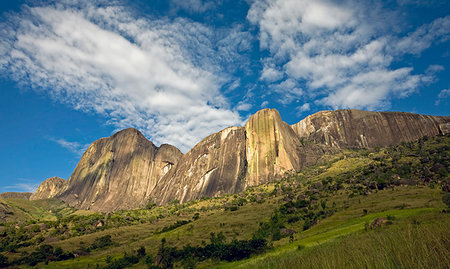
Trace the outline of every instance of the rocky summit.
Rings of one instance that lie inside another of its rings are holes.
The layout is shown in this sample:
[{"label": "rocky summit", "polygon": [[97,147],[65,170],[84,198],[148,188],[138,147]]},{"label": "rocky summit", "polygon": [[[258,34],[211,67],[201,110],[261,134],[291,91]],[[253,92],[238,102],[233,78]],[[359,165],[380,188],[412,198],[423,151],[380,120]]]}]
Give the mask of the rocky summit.
[{"label": "rocky summit", "polygon": [[243,127],[229,127],[202,140],[184,155],[175,146],[165,145],[157,147],[143,136],[138,130],[132,128],[120,131],[108,138],[103,138],[92,143],[83,156],[68,181],[55,178],[44,181],[30,199],[58,198],[77,208],[99,211],[108,211],[138,208],[149,202],[164,204],[175,200],[181,203],[208,196],[237,193],[249,187],[276,180],[288,173],[296,172],[308,165],[313,164],[326,152],[333,152],[345,148],[364,148],[383,147],[415,140],[424,136],[434,136],[448,133],[450,129],[450,117],[429,116],[409,113],[391,112],[371,112],[356,110],[343,110],[318,112],[291,126],[282,121],[280,114],[274,109],[264,109],[253,115]]},{"label": "rocky summit", "polygon": [[51,177],[42,182],[36,190],[29,198],[31,200],[35,200],[53,198],[61,193],[66,185],[66,180],[63,179],[58,177]]},{"label": "rocky summit", "polygon": [[324,111],[316,113],[307,117],[298,123],[291,126],[300,139],[308,140],[315,143],[338,148],[363,148],[384,147],[397,144],[401,142],[413,141],[425,136],[435,136],[439,134],[445,134],[450,132],[450,124],[449,117],[432,116],[401,112],[372,112],[357,110],[339,110],[335,111]]},{"label": "rocky summit", "polygon": [[158,147],[148,140],[137,130],[130,128],[121,131],[108,138],[103,138],[92,143],[82,157],[58,198],[77,208],[88,209],[99,211],[107,211],[138,208],[148,200],[149,196],[159,179],[177,163],[182,154],[176,147],[164,144]]}]

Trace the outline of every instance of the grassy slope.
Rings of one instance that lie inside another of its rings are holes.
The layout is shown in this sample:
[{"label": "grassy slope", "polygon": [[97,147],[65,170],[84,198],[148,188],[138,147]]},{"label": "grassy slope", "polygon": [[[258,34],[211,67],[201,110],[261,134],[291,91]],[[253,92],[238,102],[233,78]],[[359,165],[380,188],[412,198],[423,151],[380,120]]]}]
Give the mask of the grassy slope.
[{"label": "grassy slope", "polygon": [[[443,205],[440,199],[440,191],[426,188],[410,187],[400,187],[393,190],[381,191],[363,198],[355,197],[351,199],[349,208],[330,217],[325,219],[319,224],[308,230],[296,235],[296,240],[290,244],[286,239],[281,240],[278,247],[267,253],[244,261],[222,264],[217,268],[291,268],[300,265],[304,268],[362,268],[371,264],[346,263],[346,259],[335,259],[335,256],[344,255],[349,259],[366,261],[357,256],[364,254],[383,262],[383,257],[364,252],[361,248],[365,246],[369,250],[382,242],[392,244],[386,253],[393,251],[397,252],[405,246],[403,236],[392,236],[400,231],[406,231],[409,236],[414,233],[422,233],[422,237],[416,238],[421,244],[430,239],[424,235],[424,231],[430,232],[430,238],[436,230],[440,232],[434,236],[441,236],[450,239],[450,214],[441,213]],[[370,223],[376,218],[389,216],[395,217],[392,225],[374,230],[365,231],[366,224]],[[405,203],[409,205],[403,209],[397,209]],[[306,248],[300,251],[298,249],[298,244]],[[365,216],[362,209],[367,209],[369,213]],[[444,260],[445,264],[450,265],[450,259]],[[416,221],[420,223],[417,227],[412,226]],[[361,251],[352,256],[352,251]],[[450,252],[450,248],[448,244],[446,249]],[[349,242],[357,242],[350,245]],[[315,261],[309,261],[312,257]],[[377,235],[378,239],[372,236]],[[383,264],[378,262],[378,266]],[[430,268],[440,268],[431,266]],[[432,257],[436,260],[436,256]]]},{"label": "grassy slope", "polygon": [[46,199],[42,200],[32,201],[26,199],[16,198],[10,198],[6,199],[0,199],[0,203],[1,202],[11,207],[13,213],[9,215],[7,221],[10,222],[24,222],[32,220],[41,221],[53,221],[57,219],[57,216],[64,216],[72,214],[75,210],[71,208],[61,201],[56,199]]},{"label": "grassy slope", "polygon": [[[211,261],[199,264],[199,268],[206,268],[216,265],[220,268],[290,268],[301,263],[307,268],[305,261],[312,257],[318,261],[324,258],[314,252],[321,251],[322,255],[339,245],[340,249],[333,253],[334,257],[343,254],[344,249],[350,246],[358,250],[369,239],[373,241],[365,248],[358,255],[377,247],[378,241],[388,242],[390,237],[407,228],[408,234],[422,233],[433,231],[434,236],[440,236],[449,238],[450,218],[448,214],[439,213],[443,207],[440,190],[418,187],[399,187],[394,190],[380,191],[368,196],[351,198],[349,204],[349,208],[323,220],[311,229],[301,232],[301,227],[291,226],[300,233],[296,233],[294,243],[288,243],[288,237],[274,243],[274,249],[265,254],[240,262],[217,264]],[[193,245],[199,245],[202,240],[208,241],[210,231],[223,231],[228,238],[248,238],[251,233],[257,229],[257,222],[268,218],[274,207],[272,203],[263,204],[249,204],[234,212],[226,212],[222,210],[213,211],[200,216],[199,220],[163,234],[154,234],[155,230],[174,222],[177,217],[169,217],[155,224],[144,224],[113,229],[97,233],[73,238],[55,243],[54,246],[60,246],[66,250],[73,250],[84,245],[88,245],[97,237],[108,233],[119,246],[93,252],[88,256],[82,256],[75,259],[61,262],[50,262],[46,268],[86,268],[88,264],[94,264],[105,265],[105,259],[107,255],[118,257],[125,251],[129,251],[142,245],[155,255],[161,238],[165,237],[171,245],[181,247],[188,242]],[[388,215],[395,217],[393,225],[374,231],[365,232],[364,228],[366,223],[371,223],[376,217],[384,217]],[[315,268],[350,266],[337,258],[337,264],[319,264],[310,267]],[[388,249],[386,253],[403,248],[404,240]],[[419,229],[411,225],[416,219],[419,223]],[[441,234],[434,234],[436,230],[432,225],[437,225]],[[299,244],[307,248],[303,251],[297,250]],[[363,209],[367,209],[369,213],[363,216]],[[450,260],[442,260],[445,264],[450,265]],[[351,245],[347,243],[356,241],[361,243]],[[372,256],[372,259],[383,259],[379,256]],[[403,204],[408,204],[404,209],[399,209]],[[335,201],[339,201],[342,197],[337,196]],[[423,243],[423,238],[416,239]],[[360,264],[352,264],[356,268]],[[145,267],[141,264],[135,267]],[[396,240],[404,236],[397,236]],[[351,252],[344,255],[350,256]]]},{"label": "grassy slope", "polygon": [[244,261],[240,263],[228,264],[219,268],[352,268],[448,268],[450,264],[449,240],[450,216],[442,214],[435,210],[420,210],[414,211],[410,210],[403,216],[396,219],[392,225],[374,230],[365,231],[361,229],[354,230],[350,233],[337,231],[341,237],[328,239],[314,243],[314,236],[299,241],[292,244],[303,244],[308,247],[298,251],[292,247],[279,249],[276,253],[270,253]]}]

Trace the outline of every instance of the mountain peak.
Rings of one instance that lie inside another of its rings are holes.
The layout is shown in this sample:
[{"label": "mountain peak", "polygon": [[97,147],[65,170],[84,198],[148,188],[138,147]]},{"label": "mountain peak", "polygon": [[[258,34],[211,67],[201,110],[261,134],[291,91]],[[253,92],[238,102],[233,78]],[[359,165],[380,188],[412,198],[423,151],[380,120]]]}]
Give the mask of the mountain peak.
[{"label": "mountain peak", "polygon": [[[297,172],[308,165],[313,164],[326,152],[335,152],[340,148],[359,148],[382,147],[415,140],[426,135],[431,136],[447,133],[450,129],[450,117],[442,117],[396,112],[371,112],[359,110],[320,111],[291,126],[284,122],[276,109],[262,109],[249,118],[244,127],[230,127],[205,138],[184,155],[174,146],[164,144],[158,147],[148,140],[136,128],[129,128],[118,132],[110,137],[97,140],[87,150],[67,182],[61,179],[50,179],[43,182],[34,195],[38,199],[56,196],[74,207],[99,211],[108,211],[137,208],[151,200],[159,204],[165,204],[176,199],[181,202],[185,202],[208,196],[236,193],[249,187],[276,180],[291,172]],[[54,187],[59,181],[62,188]]]},{"label": "mountain peak", "polygon": [[60,198],[72,206],[100,211],[110,211],[118,209],[131,209],[139,207],[145,202],[159,179],[163,175],[178,161],[182,154],[175,146],[163,145],[159,148],[146,138],[136,128],[129,128],[120,131],[107,138],[100,139],[92,143],[81,159],[68,181],[68,187],[60,194]]},{"label": "mountain peak", "polygon": [[289,125],[282,121],[280,114],[276,109],[263,109],[254,114],[248,121],[245,126],[247,140],[246,141],[248,169],[247,173],[248,175],[247,185],[256,185],[262,182],[266,182],[278,177],[288,171],[295,171],[300,169],[299,149],[301,148],[301,143],[296,135]]},{"label": "mountain peak", "polygon": [[66,185],[67,181],[64,179],[55,176],[47,179],[41,183],[34,193],[30,196],[29,200],[35,200],[51,198],[58,196],[63,190]]}]

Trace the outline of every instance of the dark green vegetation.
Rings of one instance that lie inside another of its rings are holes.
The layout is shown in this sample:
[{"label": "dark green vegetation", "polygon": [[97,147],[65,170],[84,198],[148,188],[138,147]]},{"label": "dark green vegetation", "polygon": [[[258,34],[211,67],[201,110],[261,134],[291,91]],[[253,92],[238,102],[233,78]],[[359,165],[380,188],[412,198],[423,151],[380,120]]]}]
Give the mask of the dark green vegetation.
[{"label": "dark green vegetation", "polygon": [[346,150],[334,155],[324,156],[316,166],[310,167],[297,174],[288,175],[280,181],[251,188],[242,193],[215,198],[206,198],[181,205],[175,202],[161,207],[150,205],[145,209],[121,211],[106,214],[72,210],[56,201],[37,201],[3,200],[4,205],[27,216],[21,221],[11,218],[0,226],[1,240],[0,265],[12,264],[16,266],[35,265],[48,268],[111,268],[135,267],[140,268],[206,268],[214,266],[228,268],[293,268],[448,268],[450,264],[450,217],[449,210],[450,175],[450,136],[439,136],[384,149],[362,150]]}]

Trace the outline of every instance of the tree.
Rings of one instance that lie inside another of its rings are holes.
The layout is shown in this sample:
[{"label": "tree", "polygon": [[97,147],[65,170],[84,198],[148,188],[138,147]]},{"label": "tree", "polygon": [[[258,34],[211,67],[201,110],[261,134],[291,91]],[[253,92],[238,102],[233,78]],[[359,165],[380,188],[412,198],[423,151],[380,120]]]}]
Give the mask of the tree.
[{"label": "tree", "polygon": [[137,253],[138,257],[142,258],[143,257],[146,255],[146,250],[144,246],[141,246],[137,251]]},{"label": "tree", "polygon": [[9,265],[8,260],[8,258],[2,254],[0,254],[0,266],[1,268],[6,267]]},{"label": "tree", "polygon": [[200,217],[198,212],[194,214],[193,219],[194,220],[198,220]]},{"label": "tree", "polygon": [[442,198],[442,200],[450,210],[450,193],[446,193]]}]

